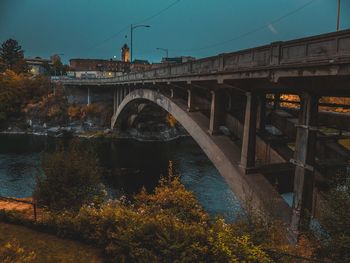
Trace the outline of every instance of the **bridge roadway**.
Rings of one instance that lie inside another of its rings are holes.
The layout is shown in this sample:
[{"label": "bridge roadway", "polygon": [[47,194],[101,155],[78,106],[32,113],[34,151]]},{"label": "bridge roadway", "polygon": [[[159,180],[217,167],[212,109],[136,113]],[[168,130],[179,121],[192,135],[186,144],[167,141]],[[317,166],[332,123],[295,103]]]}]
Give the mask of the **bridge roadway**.
[{"label": "bridge roadway", "polygon": [[[90,96],[90,90],[110,90],[114,106],[114,113],[111,124],[113,128],[124,111],[131,102],[148,100],[155,103],[173,115],[199,144],[229,184],[244,206],[256,208],[267,216],[271,215],[285,224],[287,235],[292,239],[298,236],[299,231],[309,226],[310,214],[315,214],[315,168],[319,99],[323,96],[337,96],[350,97],[350,30],[289,41],[273,43],[265,46],[216,56],[181,64],[168,65],[147,71],[131,73],[113,79],[63,79],[59,81],[67,88],[80,88],[87,89]],[[299,119],[296,124],[296,144],[293,158],[286,160],[279,152],[269,148],[269,158],[265,160],[265,166],[294,165],[294,198],[291,210],[275,189],[262,174],[256,162],[268,147],[268,143],[258,133],[265,130],[267,111],[267,94],[274,99],[273,108],[278,109],[280,94],[297,94],[300,98]],[[227,127],[238,139],[238,143],[219,131],[222,126]]]}]

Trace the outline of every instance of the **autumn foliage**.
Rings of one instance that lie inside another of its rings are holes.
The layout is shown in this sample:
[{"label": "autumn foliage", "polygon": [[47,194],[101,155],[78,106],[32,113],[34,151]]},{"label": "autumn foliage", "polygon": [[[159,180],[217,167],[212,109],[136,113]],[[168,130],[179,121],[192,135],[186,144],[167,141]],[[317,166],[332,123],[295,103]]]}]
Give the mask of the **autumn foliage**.
[{"label": "autumn foliage", "polygon": [[0,122],[5,121],[12,117],[17,117],[21,116],[23,108],[29,103],[35,103],[39,101],[41,97],[48,93],[50,88],[50,83],[48,79],[42,76],[32,77],[29,75],[22,73],[18,74],[10,70],[6,70],[4,73],[0,74]]},{"label": "autumn foliage", "polygon": [[34,262],[36,258],[36,254],[33,252],[29,252],[22,248],[17,240],[13,239],[6,243],[2,246],[0,246],[0,262],[5,263],[27,263]]},{"label": "autumn foliage", "polygon": [[42,220],[42,224],[49,226],[54,226],[61,235],[70,236],[79,236],[83,239],[95,243],[104,248],[107,261],[112,262],[241,262],[245,261],[256,262],[273,262],[267,253],[259,245],[255,245],[249,234],[239,232],[234,225],[228,224],[222,219],[212,220],[198,203],[194,195],[186,190],[177,177],[167,179],[163,178],[153,194],[146,193],[145,190],[135,196],[132,202],[123,197],[119,200],[107,202],[99,207],[84,205],[77,214],[68,212],[54,213],[48,213]]}]

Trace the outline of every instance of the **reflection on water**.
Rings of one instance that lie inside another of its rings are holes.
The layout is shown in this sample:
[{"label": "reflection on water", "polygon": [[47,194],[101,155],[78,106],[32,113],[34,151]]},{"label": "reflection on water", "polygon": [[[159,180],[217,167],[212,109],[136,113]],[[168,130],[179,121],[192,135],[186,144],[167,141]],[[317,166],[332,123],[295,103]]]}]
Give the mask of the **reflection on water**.
[{"label": "reflection on water", "polygon": [[[188,190],[193,191],[201,204],[211,215],[223,215],[227,218],[233,218],[241,209],[239,204],[234,195],[216,169],[199,147],[191,138],[183,138],[176,141],[164,143],[146,143],[129,140],[119,140],[115,141],[103,140],[80,140],[84,147],[95,152],[99,158],[100,164],[105,170],[106,185],[111,191],[112,195],[118,195],[118,193],[131,194],[137,192],[144,186],[151,192],[156,186],[161,175],[165,175],[170,172],[180,175],[182,181]],[[43,152],[52,152],[58,144],[68,142],[60,139],[23,135],[0,135],[0,196],[29,197],[35,185],[35,178],[40,170],[40,160]]]}]

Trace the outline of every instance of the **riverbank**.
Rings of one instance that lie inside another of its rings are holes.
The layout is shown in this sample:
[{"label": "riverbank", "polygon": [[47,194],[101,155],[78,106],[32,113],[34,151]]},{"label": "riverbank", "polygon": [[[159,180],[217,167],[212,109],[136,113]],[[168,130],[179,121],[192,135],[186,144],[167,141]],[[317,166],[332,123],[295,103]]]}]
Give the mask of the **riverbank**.
[{"label": "riverbank", "polygon": [[116,139],[133,140],[141,142],[168,142],[179,139],[185,137],[189,137],[189,135],[183,128],[177,129],[167,129],[161,132],[140,132],[136,129],[130,129],[126,131],[112,130],[106,127],[92,127],[88,125],[76,125],[72,124],[67,126],[56,126],[48,127],[45,125],[41,126],[37,125],[32,128],[22,129],[18,127],[9,127],[5,129],[0,130],[0,134],[7,135],[23,135],[46,136],[58,138],[64,138],[73,137],[84,138],[88,139],[95,138]]}]

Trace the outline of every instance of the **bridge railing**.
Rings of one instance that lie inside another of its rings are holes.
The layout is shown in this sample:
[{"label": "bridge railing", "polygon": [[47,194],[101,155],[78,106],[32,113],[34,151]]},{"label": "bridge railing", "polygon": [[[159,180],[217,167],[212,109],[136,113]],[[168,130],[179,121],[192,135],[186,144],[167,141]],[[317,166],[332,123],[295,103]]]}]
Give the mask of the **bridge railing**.
[{"label": "bridge railing", "polygon": [[140,73],[132,73],[116,79],[123,81],[127,81],[141,79],[150,79],[164,77],[172,77],[184,75],[199,74],[214,74],[219,72],[249,70],[258,70],[262,68],[266,68],[286,66],[305,65],[310,65],[315,63],[324,64],[350,62],[350,29],[338,32],[332,33],[306,38],[283,42],[278,42],[268,45],[236,52],[228,53],[202,59],[181,64],[170,65]]},{"label": "bridge railing", "polygon": [[[126,74],[115,78],[99,80],[100,83],[109,83],[135,81],[163,78],[168,78],[191,75],[212,74],[230,72],[235,72],[251,70],[251,71],[263,69],[282,67],[310,66],[317,64],[327,64],[350,63],[350,30],[343,31],[283,42],[276,42],[269,45],[244,50],[236,52],[222,54],[181,64],[167,65],[154,69],[145,71]],[[84,82],[92,82],[97,80],[84,80]],[[77,80],[76,82],[82,82],[82,80]]]}]

